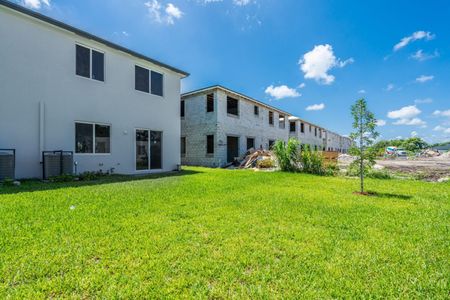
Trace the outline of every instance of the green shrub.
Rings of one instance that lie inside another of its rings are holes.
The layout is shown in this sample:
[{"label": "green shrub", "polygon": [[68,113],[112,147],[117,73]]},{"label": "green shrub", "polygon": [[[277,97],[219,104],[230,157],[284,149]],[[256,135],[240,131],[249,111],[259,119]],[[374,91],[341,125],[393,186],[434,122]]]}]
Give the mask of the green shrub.
[{"label": "green shrub", "polygon": [[273,146],[272,150],[276,158],[278,164],[281,170],[284,171],[293,172],[298,170],[299,156],[299,141],[294,138],[290,138],[287,143],[281,140],[277,140]]},{"label": "green shrub", "polygon": [[3,186],[14,186],[14,180],[10,178],[4,178],[3,183],[2,181]]},{"label": "green shrub", "polygon": [[301,171],[305,173],[320,175],[324,175],[328,173],[324,164],[324,160],[322,155],[320,152],[316,151],[311,151],[311,149],[308,145],[304,145],[304,147],[300,155]]},{"label": "green shrub", "polygon": [[372,171],[368,172],[367,177],[378,179],[392,179],[392,176],[388,171],[384,170],[370,170]]},{"label": "green shrub", "polygon": [[49,181],[52,182],[70,182],[75,180],[76,176],[69,174],[64,174],[62,175],[49,177]]},{"label": "green shrub", "polygon": [[78,176],[80,181],[90,181],[97,180],[101,178],[109,175],[108,173],[104,173],[100,170],[101,171],[87,171],[82,173]]}]

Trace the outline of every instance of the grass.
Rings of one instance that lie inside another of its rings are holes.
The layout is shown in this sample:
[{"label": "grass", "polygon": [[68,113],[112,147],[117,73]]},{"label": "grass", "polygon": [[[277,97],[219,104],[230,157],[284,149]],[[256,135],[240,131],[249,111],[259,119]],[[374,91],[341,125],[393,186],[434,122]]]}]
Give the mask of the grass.
[{"label": "grass", "polygon": [[352,194],[358,189],[358,180],[298,174],[219,170],[189,168],[179,176],[154,176],[143,178],[116,177],[91,184],[81,183],[46,184],[26,181],[21,187],[0,188],[0,298],[413,298],[448,299],[450,290],[450,183],[368,179],[367,186],[376,196],[365,197]]}]

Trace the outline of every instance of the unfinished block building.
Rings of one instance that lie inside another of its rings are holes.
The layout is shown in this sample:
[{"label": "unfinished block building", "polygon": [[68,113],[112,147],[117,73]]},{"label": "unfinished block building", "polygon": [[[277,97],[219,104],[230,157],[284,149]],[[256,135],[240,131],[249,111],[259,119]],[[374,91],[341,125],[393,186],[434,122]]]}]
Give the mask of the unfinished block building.
[{"label": "unfinished block building", "polygon": [[269,149],[276,140],[282,140],[286,141],[291,137],[295,137],[300,140],[302,144],[308,144],[313,149],[346,152],[351,144],[349,139],[328,131],[321,127],[297,118],[286,112],[234,91],[221,86],[213,86],[183,94],[181,98],[181,163],[187,165],[195,165],[213,167],[219,167],[233,161],[235,157],[243,156],[249,148],[262,149]]}]

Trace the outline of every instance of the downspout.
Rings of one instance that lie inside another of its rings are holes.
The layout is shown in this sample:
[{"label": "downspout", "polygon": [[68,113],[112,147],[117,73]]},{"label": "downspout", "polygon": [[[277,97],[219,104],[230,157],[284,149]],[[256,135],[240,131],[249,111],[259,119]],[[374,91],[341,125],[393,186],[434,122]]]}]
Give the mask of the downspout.
[{"label": "downspout", "polygon": [[[45,105],[43,101],[39,102],[39,155],[42,159],[42,152],[44,151],[45,147],[45,126],[44,128],[45,122]],[[41,163],[43,163],[42,160]]]}]

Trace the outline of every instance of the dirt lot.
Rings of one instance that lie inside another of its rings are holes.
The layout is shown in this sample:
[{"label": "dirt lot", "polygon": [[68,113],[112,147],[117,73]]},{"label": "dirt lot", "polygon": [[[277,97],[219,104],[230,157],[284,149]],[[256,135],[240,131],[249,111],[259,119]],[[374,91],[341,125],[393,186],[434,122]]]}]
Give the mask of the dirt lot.
[{"label": "dirt lot", "polygon": [[[400,173],[429,181],[437,181],[450,177],[450,155],[446,157],[420,158],[408,159],[381,159],[376,161],[376,169],[385,169],[396,173],[396,174]],[[339,160],[339,165],[344,168],[353,160],[348,157],[345,159]]]},{"label": "dirt lot", "polygon": [[423,177],[423,179],[433,181],[441,179],[441,178],[450,177],[450,158],[437,157],[433,158],[422,158],[407,160],[409,159],[381,160],[377,160],[377,165],[382,166],[388,170]]}]

